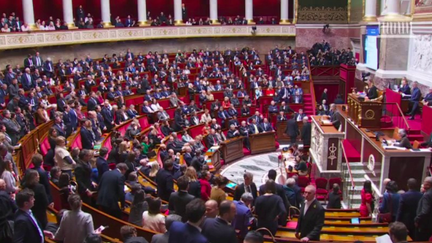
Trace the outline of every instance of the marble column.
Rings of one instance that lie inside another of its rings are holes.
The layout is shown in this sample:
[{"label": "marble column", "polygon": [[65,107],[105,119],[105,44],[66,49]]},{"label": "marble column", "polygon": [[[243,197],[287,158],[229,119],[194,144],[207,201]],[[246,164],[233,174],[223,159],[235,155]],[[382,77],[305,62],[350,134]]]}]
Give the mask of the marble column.
[{"label": "marble column", "polygon": [[31,29],[35,29],[36,28],[35,26],[34,11],[33,4],[33,0],[24,0],[22,1],[23,9],[23,15],[24,23],[28,24],[28,25]]},{"label": "marble column", "polygon": [[289,16],[288,11],[289,6],[288,4],[288,0],[281,0],[280,13],[281,17],[280,20],[280,24],[290,24],[289,19],[288,21]]},{"label": "marble column", "polygon": [[384,15],[399,15],[400,13],[400,1],[392,0],[384,0],[383,5],[384,3],[384,8],[381,14]]},{"label": "marble column", "polygon": [[174,0],[174,20],[176,25],[181,25],[183,24],[182,7],[182,0]]},{"label": "marble column", "polygon": [[365,0],[365,14],[363,18],[363,21],[368,22],[373,22],[377,20],[376,18],[377,0]]},{"label": "marble column", "polygon": [[214,24],[219,24],[218,17],[218,0],[210,0],[210,19],[213,25]]},{"label": "marble column", "polygon": [[66,24],[67,24],[69,29],[74,28],[75,28],[75,26],[73,20],[73,13],[72,0],[63,0],[63,19]]},{"label": "marble column", "polygon": [[101,0],[101,13],[103,25],[105,27],[112,27],[111,21],[110,4],[110,0]]},{"label": "marble column", "polygon": [[255,24],[253,20],[253,0],[245,0],[245,17],[249,25],[250,24]]},{"label": "marble column", "polygon": [[141,26],[146,26],[148,25],[147,20],[147,15],[146,0],[138,0],[138,25]]}]

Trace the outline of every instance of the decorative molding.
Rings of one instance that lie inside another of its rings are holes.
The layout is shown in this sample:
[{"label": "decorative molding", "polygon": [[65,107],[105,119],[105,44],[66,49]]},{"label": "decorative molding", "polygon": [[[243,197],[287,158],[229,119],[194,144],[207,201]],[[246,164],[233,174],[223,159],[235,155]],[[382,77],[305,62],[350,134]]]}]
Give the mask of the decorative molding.
[{"label": "decorative molding", "polygon": [[297,35],[295,25],[264,25],[256,26],[256,32],[252,35],[252,26],[225,26],[193,26],[171,27],[166,27],[126,28],[98,29],[88,30],[62,31],[21,33],[5,34],[0,34],[0,50],[26,48],[50,46],[84,44],[93,43],[156,39],[183,38],[225,37],[237,37],[241,36],[248,37],[262,37],[275,36],[288,37]]},{"label": "decorative molding", "polygon": [[347,7],[303,7],[299,6],[298,22],[307,23],[348,23],[348,12]]}]

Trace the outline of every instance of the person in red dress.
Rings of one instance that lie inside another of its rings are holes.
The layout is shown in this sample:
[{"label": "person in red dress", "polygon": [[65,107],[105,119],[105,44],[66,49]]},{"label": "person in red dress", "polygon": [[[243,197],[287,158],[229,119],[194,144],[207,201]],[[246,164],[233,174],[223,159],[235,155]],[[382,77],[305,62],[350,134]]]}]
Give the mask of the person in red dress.
[{"label": "person in red dress", "polygon": [[360,215],[362,217],[367,217],[371,215],[373,211],[373,202],[374,198],[372,193],[372,189],[371,182],[367,180],[367,181],[364,182],[363,188],[361,192],[361,196]]}]

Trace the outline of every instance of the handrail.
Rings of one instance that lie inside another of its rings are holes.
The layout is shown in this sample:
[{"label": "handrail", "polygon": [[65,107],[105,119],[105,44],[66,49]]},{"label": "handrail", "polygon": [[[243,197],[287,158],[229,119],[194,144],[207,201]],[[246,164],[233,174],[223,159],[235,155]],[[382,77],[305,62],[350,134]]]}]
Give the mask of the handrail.
[{"label": "handrail", "polygon": [[[351,205],[351,201],[352,199],[354,194],[355,186],[351,170],[348,159],[343,143],[341,143],[341,146],[343,154],[345,161],[345,163],[347,167],[349,178],[351,182],[351,187],[352,189],[350,198],[348,200],[348,207],[349,209]],[[345,171],[342,165],[343,174],[345,180]],[[348,192],[346,192],[347,194],[348,196]]]},{"label": "handrail", "polygon": [[[394,102],[387,102],[383,103],[384,107],[386,107],[388,105],[394,105],[396,106],[400,116],[402,118],[403,122],[405,125],[405,130],[408,131],[410,130],[410,126],[406,119],[404,114],[398,103]],[[386,110],[387,112],[387,109]]]},{"label": "handrail", "polygon": [[409,124],[406,119],[403,112],[402,111],[398,103],[395,103],[397,108],[398,108],[400,115],[401,113],[401,117],[402,117],[407,128],[406,129],[408,132],[410,129],[410,128]]},{"label": "handrail", "polygon": [[307,63],[309,71],[309,77],[310,89],[312,104],[312,110],[313,114],[311,115],[315,115],[316,113],[316,100],[314,87],[313,82],[312,75],[312,71],[311,69],[309,57],[307,55]]}]

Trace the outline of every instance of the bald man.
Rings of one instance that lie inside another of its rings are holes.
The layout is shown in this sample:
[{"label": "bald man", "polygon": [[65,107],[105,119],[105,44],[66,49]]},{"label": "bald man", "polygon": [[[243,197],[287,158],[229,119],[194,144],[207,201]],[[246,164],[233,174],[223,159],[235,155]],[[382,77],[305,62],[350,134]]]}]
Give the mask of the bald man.
[{"label": "bald man", "polygon": [[219,209],[219,217],[215,218],[209,218],[205,220],[202,226],[202,234],[207,238],[209,242],[216,243],[237,243],[237,236],[234,228],[230,224],[236,215],[236,205],[231,201],[226,200],[221,202]]},{"label": "bald man", "polygon": [[218,210],[219,210],[217,201],[213,200],[207,200],[205,204],[206,210],[205,214],[206,218],[216,218],[216,217],[218,214]]},{"label": "bald man", "polygon": [[318,241],[320,240],[320,236],[321,230],[324,224],[324,216],[325,212],[324,209],[315,196],[316,194],[316,187],[310,185],[305,188],[304,195],[305,201],[301,203],[301,208],[297,226],[295,234],[296,238],[300,239],[301,242]]}]

